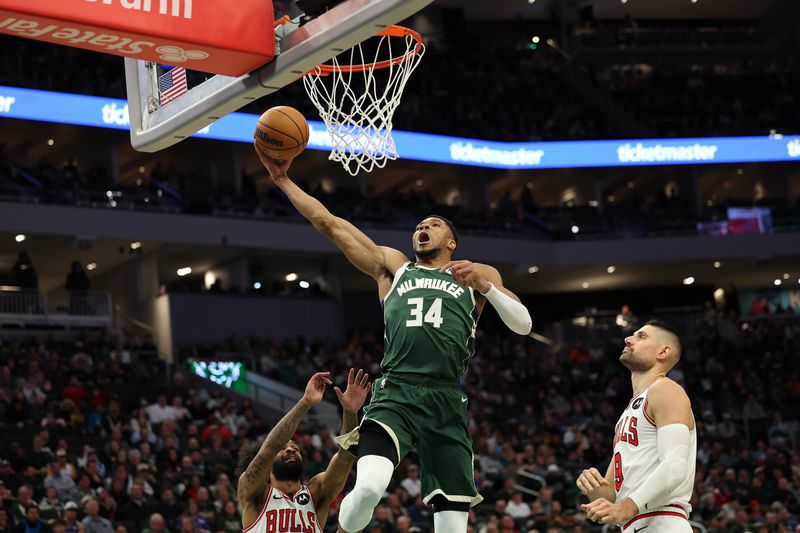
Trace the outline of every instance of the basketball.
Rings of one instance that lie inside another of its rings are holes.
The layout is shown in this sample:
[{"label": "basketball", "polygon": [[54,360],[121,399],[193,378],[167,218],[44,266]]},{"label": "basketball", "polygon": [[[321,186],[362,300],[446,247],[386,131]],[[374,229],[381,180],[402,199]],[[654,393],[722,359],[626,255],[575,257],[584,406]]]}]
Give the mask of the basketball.
[{"label": "basketball", "polygon": [[277,106],[267,110],[260,117],[254,135],[256,144],[270,156],[277,159],[285,160],[294,158],[303,152],[309,139],[309,128],[306,120],[300,112],[290,106]]}]

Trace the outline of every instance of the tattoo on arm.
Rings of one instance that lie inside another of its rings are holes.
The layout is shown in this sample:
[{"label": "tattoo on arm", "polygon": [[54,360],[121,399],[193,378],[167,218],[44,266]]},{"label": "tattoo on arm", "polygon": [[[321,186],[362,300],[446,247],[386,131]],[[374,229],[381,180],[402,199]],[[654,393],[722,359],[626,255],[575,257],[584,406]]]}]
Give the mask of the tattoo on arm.
[{"label": "tattoo on arm", "polygon": [[[286,444],[297,429],[300,423],[311,407],[301,401],[292,408],[275,426],[269,433],[262,444],[256,456],[247,467],[240,480],[238,489],[241,495],[245,496],[257,492],[259,488],[264,489],[268,478],[269,471],[276,455]],[[267,476],[264,475],[264,470],[267,470]]]}]

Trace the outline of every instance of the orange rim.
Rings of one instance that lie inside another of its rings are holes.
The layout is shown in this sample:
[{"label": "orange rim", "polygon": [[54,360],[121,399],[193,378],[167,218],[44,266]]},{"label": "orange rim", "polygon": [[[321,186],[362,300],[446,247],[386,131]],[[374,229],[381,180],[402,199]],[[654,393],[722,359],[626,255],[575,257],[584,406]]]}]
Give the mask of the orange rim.
[{"label": "orange rim", "polygon": [[421,35],[416,31],[406,27],[394,25],[390,25],[383,30],[375,34],[376,36],[397,37],[405,37],[409,36],[416,40],[416,44],[413,49],[400,56],[379,62],[340,66],[336,67],[332,65],[326,64],[320,65],[308,73],[322,76],[326,76],[336,72],[341,73],[345,73],[362,72],[368,70],[373,70],[384,69],[407,61],[416,56],[421,54],[424,47]]}]

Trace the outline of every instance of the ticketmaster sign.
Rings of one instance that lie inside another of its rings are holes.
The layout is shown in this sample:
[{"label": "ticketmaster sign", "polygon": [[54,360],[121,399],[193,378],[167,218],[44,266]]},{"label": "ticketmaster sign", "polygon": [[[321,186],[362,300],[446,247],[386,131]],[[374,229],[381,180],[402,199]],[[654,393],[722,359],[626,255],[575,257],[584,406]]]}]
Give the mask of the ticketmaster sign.
[{"label": "ticketmaster sign", "polygon": [[[489,168],[514,169],[636,166],[763,162],[800,160],[800,136],[727,137],[709,138],[507,143],[398,131],[393,131],[400,158],[440,163],[466,165]],[[129,129],[128,104],[124,100],[67,94],[0,86],[0,117],[72,124],[117,129]],[[258,117],[254,114],[232,113],[195,134],[196,138],[252,143],[252,133]],[[310,131],[309,148],[328,151],[332,145],[322,122],[309,121]]]}]

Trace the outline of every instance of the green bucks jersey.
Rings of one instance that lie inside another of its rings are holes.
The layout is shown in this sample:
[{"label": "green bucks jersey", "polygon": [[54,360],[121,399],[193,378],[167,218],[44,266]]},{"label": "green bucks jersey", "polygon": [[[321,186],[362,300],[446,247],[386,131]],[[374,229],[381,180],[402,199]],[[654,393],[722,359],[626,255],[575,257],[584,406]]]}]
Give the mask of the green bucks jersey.
[{"label": "green bucks jersey", "polygon": [[390,290],[384,300],[385,344],[385,354],[381,363],[384,373],[415,373],[447,379],[459,379],[466,369],[467,362],[474,354],[475,335],[478,315],[472,288],[457,285],[448,273],[440,272],[438,268],[429,268],[408,262],[396,273]]}]

